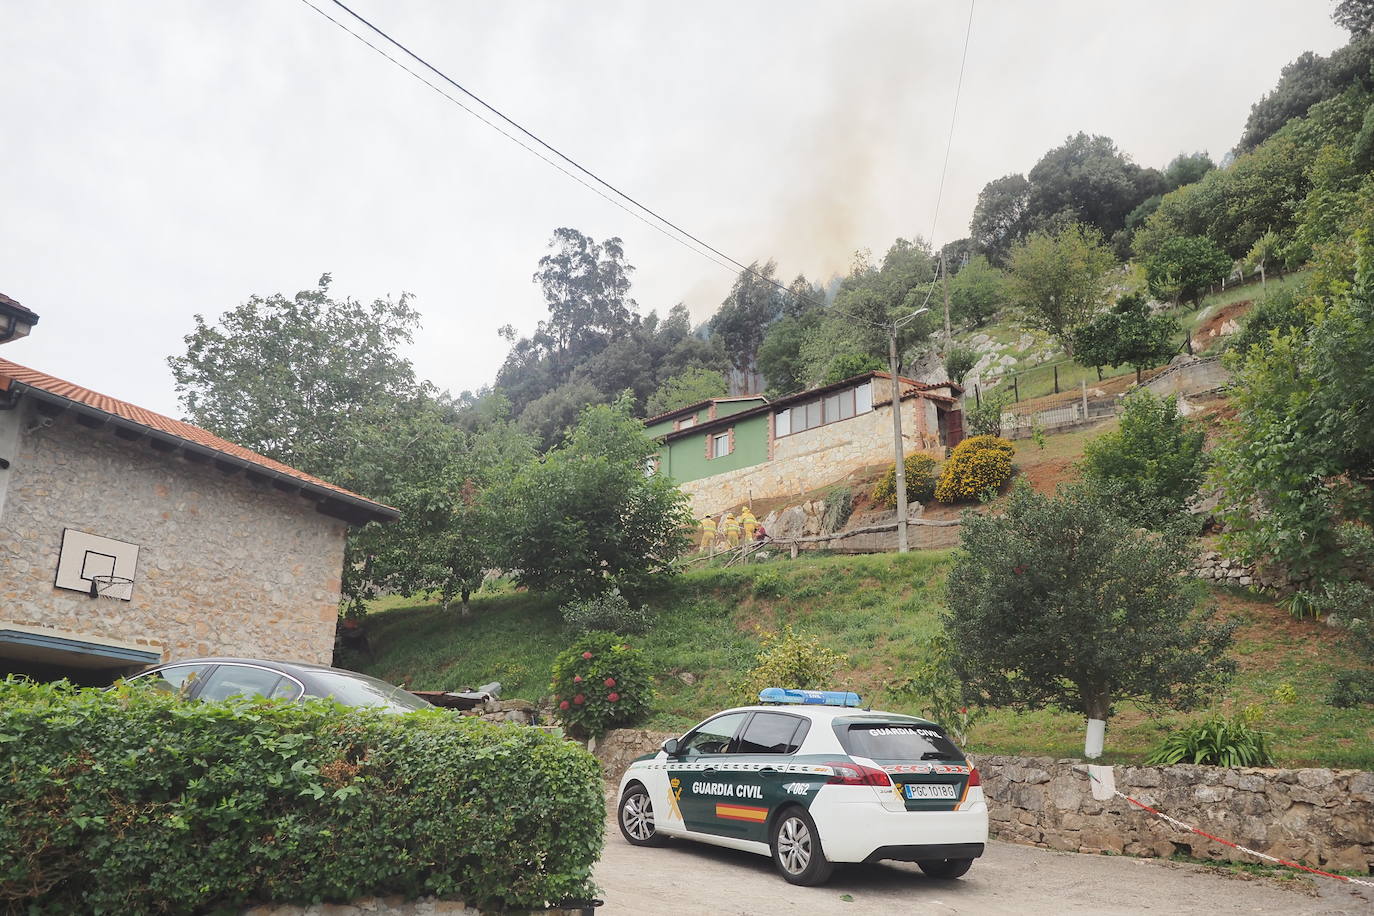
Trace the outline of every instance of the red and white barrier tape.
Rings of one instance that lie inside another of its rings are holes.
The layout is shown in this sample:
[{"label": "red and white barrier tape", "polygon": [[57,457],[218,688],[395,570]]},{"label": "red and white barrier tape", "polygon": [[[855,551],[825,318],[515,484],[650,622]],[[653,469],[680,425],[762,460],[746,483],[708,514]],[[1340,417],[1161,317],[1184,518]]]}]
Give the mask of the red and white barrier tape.
[{"label": "red and white barrier tape", "polygon": [[[1119,791],[1114,786],[1109,788],[1113,794],[1181,829],[1193,833],[1237,850],[1248,855],[1280,865],[1349,883],[1366,887],[1374,888],[1374,882],[1328,872],[1260,852],[1210,834],[1198,828],[1178,820],[1146,804]],[[1089,779],[1102,785],[1106,785],[1089,771],[1087,775]]]}]

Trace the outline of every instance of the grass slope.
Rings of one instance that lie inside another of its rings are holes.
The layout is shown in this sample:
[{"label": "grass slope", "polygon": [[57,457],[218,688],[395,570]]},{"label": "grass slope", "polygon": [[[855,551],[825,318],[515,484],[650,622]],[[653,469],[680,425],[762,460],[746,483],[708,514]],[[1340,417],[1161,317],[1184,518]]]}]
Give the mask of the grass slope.
[{"label": "grass slope", "polygon": [[[943,583],[953,560],[952,551],[860,556],[812,557],[690,573],[650,602],[658,621],[651,633],[630,640],[645,651],[658,675],[658,693],[648,727],[681,731],[711,712],[743,700],[733,686],[759,649],[760,634],[786,624],[818,634],[829,646],[850,656],[851,668],[834,687],[856,689],[874,704],[908,713],[920,711],[886,694],[885,687],[920,657],[925,641],[938,630]],[[1208,592],[1223,614],[1243,621],[1234,652],[1240,672],[1218,708],[1233,714],[1252,704],[1265,704],[1280,764],[1374,768],[1374,710],[1339,710],[1323,702],[1344,657],[1335,633],[1318,623],[1294,621],[1272,602],[1222,588]],[[506,684],[506,695],[534,699],[546,693],[552,659],[570,640],[551,601],[528,593],[476,598],[470,619],[432,606],[408,606],[392,598],[368,620],[375,657],[360,668],[393,681],[410,680],[416,689],[450,689],[496,679]],[[1078,716],[1052,711],[1019,713],[1001,709],[975,727],[968,747],[975,752],[1069,757],[1081,755],[1083,722]],[[1110,723],[1107,741],[1109,761],[1136,761],[1186,717],[1175,713],[1156,717],[1125,703]],[[1298,699],[1289,705],[1273,700],[1274,690],[1284,683],[1295,687]],[[694,675],[691,687],[677,675]]]}]

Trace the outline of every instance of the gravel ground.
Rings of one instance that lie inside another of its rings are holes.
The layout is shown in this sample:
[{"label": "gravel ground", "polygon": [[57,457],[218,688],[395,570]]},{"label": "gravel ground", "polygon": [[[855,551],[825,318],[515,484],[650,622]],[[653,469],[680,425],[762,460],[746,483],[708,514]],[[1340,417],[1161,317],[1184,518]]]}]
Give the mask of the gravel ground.
[{"label": "gravel ground", "polygon": [[605,901],[597,916],[625,914],[712,914],[754,916],[769,914],[936,914],[1127,914],[1146,913],[1195,914],[1369,914],[1374,911],[1374,891],[1320,878],[1275,879],[1209,867],[1154,860],[1072,854],[994,841],[965,877],[951,882],[926,879],[914,864],[886,863],[841,867],[826,886],[815,888],[794,887],[777,876],[769,858],[685,841],[674,841],[661,848],[634,848],[621,837],[612,818],[608,823],[606,848],[595,875]]}]

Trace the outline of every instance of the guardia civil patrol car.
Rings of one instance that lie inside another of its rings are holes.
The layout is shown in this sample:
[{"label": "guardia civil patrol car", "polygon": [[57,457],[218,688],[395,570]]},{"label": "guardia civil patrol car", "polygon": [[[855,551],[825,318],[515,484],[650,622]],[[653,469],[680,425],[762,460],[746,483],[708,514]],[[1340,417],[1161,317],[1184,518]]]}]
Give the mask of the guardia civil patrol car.
[{"label": "guardia civil patrol car", "polygon": [[656,846],[673,836],[770,855],[782,877],[793,884],[814,885],[828,880],[834,864],[885,860],[914,861],[932,878],[958,878],[983,852],[988,833],[988,812],[978,773],[939,725],[923,719],[861,708],[861,698],[850,692],[767,689],[760,693],[760,705],[724,710],[701,723],[681,738],[668,738],[659,752],[638,758],[626,771],[619,788],[618,820],[623,837],[633,845]]}]

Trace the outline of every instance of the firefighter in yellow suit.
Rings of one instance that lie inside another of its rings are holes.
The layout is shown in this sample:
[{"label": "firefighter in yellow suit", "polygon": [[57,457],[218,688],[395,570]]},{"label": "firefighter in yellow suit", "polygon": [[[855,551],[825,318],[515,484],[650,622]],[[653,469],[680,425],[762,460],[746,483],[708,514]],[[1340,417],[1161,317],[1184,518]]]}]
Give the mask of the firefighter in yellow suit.
[{"label": "firefighter in yellow suit", "polygon": [[759,527],[759,523],[748,507],[744,507],[740,517],[740,521],[743,532],[743,543],[751,543],[754,539],[755,533]]},{"label": "firefighter in yellow suit", "polygon": [[726,542],[729,547],[733,547],[738,544],[740,536],[740,522],[731,513],[726,513],[722,519],[721,526]]},{"label": "firefighter in yellow suit", "polygon": [[702,534],[700,549],[704,552],[713,548],[717,532],[717,524],[715,519],[710,516],[706,516],[700,523]]}]

